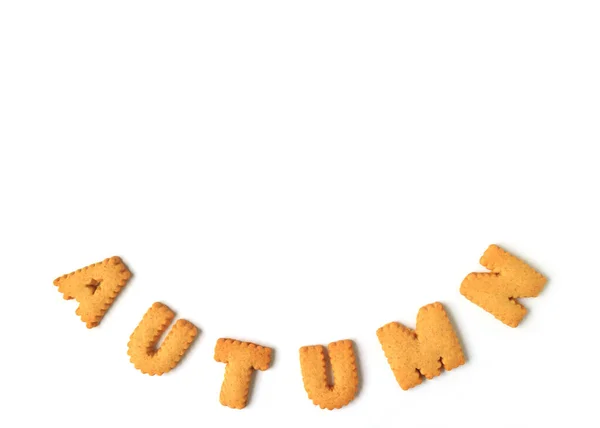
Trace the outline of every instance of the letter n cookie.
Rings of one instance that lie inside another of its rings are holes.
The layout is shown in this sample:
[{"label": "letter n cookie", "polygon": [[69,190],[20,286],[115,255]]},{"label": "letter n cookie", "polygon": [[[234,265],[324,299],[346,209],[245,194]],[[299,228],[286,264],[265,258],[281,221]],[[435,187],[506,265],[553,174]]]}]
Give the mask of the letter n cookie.
[{"label": "letter n cookie", "polygon": [[491,245],[484,253],[480,260],[480,264],[492,272],[486,273],[470,273],[463,281],[460,288],[461,294],[478,306],[490,313],[496,318],[510,327],[517,327],[528,311],[514,299],[519,297],[537,297],[546,284],[546,278],[521,260],[495,245]]},{"label": "letter n cookie", "polygon": [[120,258],[115,256],[65,275],[54,280],[54,285],[58,287],[58,291],[62,293],[65,300],[75,299],[79,304],[76,313],[89,329],[95,327],[100,323],[106,312],[132,275]]},{"label": "letter n cookie", "polygon": [[225,363],[225,374],[220,393],[220,403],[225,406],[232,408],[241,409],[245,407],[247,403],[251,379],[253,371],[258,370],[264,371],[270,368],[272,349],[247,342],[243,342],[226,338],[218,339],[215,349],[214,358],[217,362]]},{"label": "letter n cookie", "polygon": [[161,375],[170,371],[177,365],[197,335],[197,328],[189,321],[182,319],[178,320],[167,335],[160,347],[156,350],[156,345],[176,315],[166,305],[156,302],[145,314],[142,320],[132,334],[128,346],[128,353],[130,360],[138,370],[145,374],[154,375]]},{"label": "letter n cookie", "polygon": [[324,347],[320,345],[302,347],[299,352],[301,368],[304,386],[309,398],[315,405],[328,410],[338,409],[350,403],[354,398],[358,390],[358,376],[355,355],[352,340],[342,340],[328,344],[328,352],[333,376],[333,385],[329,385],[327,378],[326,359]]},{"label": "letter n cookie", "polygon": [[388,323],[376,331],[385,355],[398,383],[403,390],[407,390],[422,383],[421,374],[430,380],[441,373],[442,366],[447,370],[451,370],[463,364],[465,360],[460,344],[449,319],[441,303],[434,303],[422,307],[419,311],[417,317],[416,332],[396,322]]}]

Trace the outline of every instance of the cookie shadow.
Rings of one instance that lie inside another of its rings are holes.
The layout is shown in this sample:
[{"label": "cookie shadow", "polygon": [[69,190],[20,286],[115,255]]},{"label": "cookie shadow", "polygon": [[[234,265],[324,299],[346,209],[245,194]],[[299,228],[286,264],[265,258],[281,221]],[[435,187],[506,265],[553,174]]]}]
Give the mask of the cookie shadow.
[{"label": "cookie shadow", "polygon": [[[246,407],[250,406],[252,403],[253,392],[255,387],[255,384],[257,376],[261,371],[253,370],[250,379],[248,394],[246,402]],[[275,363],[276,359],[276,351],[275,349],[271,347],[271,361],[268,369],[272,368]]]},{"label": "cookie shadow", "polygon": [[[190,354],[193,354],[193,352],[196,348],[199,341],[200,343],[200,338],[202,333],[201,328],[197,327],[195,323],[194,326],[196,326],[197,332],[197,333],[194,339],[190,344],[190,345],[187,350],[186,350],[178,363],[178,367],[190,358]],[[168,334],[167,332],[167,335],[163,335],[163,340]]]},{"label": "cookie shadow", "polygon": [[[461,332],[458,328],[453,315],[451,311],[449,311],[448,306],[445,302],[440,302],[443,306],[447,316],[455,333],[457,337],[465,359],[465,364],[469,359],[468,352],[464,345],[465,342]],[[445,368],[444,371],[448,371]]]},{"label": "cookie shadow", "polygon": [[364,383],[363,379],[364,371],[362,367],[361,360],[361,356],[355,341],[353,339],[352,345],[355,356],[356,365],[358,378],[358,382],[357,391],[354,399],[358,398],[361,394],[363,390]]},{"label": "cookie shadow", "polygon": [[[106,315],[110,315],[114,307],[119,305],[119,301],[120,302],[128,297],[126,296],[132,292],[130,290],[135,282],[135,273],[125,259],[125,258],[119,255],[118,257],[120,258],[122,262],[130,273],[130,277],[128,278],[126,284],[118,292],[111,303],[106,310],[103,316],[102,320],[106,326],[107,322],[104,320],[112,317]],[[103,324],[101,321],[97,326],[98,329],[102,328]]]}]

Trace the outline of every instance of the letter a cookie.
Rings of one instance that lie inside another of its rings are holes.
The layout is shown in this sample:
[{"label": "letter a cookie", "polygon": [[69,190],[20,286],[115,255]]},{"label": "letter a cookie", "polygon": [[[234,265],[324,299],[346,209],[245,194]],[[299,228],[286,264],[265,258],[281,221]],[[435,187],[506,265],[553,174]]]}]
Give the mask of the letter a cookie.
[{"label": "letter a cookie", "polygon": [[63,295],[65,300],[74,299],[80,303],[76,313],[89,329],[95,327],[100,323],[106,312],[132,275],[120,258],[115,256],[65,275],[54,280],[54,284]]}]

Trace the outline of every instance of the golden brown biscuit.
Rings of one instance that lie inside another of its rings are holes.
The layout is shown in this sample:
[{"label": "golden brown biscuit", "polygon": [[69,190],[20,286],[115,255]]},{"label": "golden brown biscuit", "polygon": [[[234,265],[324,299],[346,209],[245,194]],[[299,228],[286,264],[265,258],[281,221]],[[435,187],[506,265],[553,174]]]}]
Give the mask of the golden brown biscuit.
[{"label": "golden brown biscuit", "polygon": [[132,334],[128,346],[128,354],[135,367],[145,374],[154,375],[161,375],[168,372],[177,365],[197,335],[197,328],[189,321],[181,319],[175,323],[159,348],[155,349],[156,344],[176,316],[166,305],[156,302],[145,314],[142,320]]},{"label": "golden brown biscuit", "polygon": [[246,407],[252,373],[255,369],[263,371],[269,368],[271,360],[272,349],[254,344],[225,338],[220,338],[215,347],[214,359],[218,362],[225,363],[225,374],[220,393],[220,403],[231,408],[241,409]]},{"label": "golden brown biscuit", "polygon": [[421,383],[421,374],[429,380],[440,374],[442,365],[449,371],[463,364],[465,360],[460,344],[446,313],[442,305],[438,302],[421,307],[417,316],[416,332],[398,323],[394,322],[385,325],[377,330],[377,334],[385,355],[398,383],[403,390],[407,390]]},{"label": "golden brown biscuit", "polygon": [[75,299],[79,304],[76,313],[89,329],[95,327],[100,323],[106,312],[131,276],[130,272],[119,257],[115,256],[62,276],[54,280],[54,285],[58,287],[58,291],[62,293],[65,300]]},{"label": "golden brown biscuit", "polygon": [[328,352],[333,375],[333,385],[329,385],[327,379],[326,365],[324,347],[320,345],[302,347],[299,352],[301,368],[304,386],[309,398],[317,405],[323,409],[338,409],[350,403],[354,398],[358,390],[358,374],[352,340],[342,340],[328,344]]},{"label": "golden brown biscuit", "polygon": [[491,245],[484,253],[480,260],[480,264],[492,271],[488,273],[470,273],[463,281],[460,288],[461,294],[474,303],[493,315],[505,324],[516,328],[528,311],[514,299],[521,297],[535,297],[539,295],[547,281],[545,277],[521,260],[495,245]]}]

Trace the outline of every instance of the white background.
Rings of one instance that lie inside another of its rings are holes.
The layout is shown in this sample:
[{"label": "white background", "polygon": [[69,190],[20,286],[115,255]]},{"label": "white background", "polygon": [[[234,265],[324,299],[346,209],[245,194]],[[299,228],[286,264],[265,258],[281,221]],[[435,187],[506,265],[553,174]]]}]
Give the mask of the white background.
[{"label": "white background", "polygon": [[[594,1],[396,1],[392,2],[322,1],[4,1],[0,2],[0,219],[1,324],[0,425],[4,427],[50,426],[95,428],[111,426],[328,427],[541,426],[548,423],[599,426],[596,409],[600,231],[598,145],[600,138],[600,5]],[[418,308],[435,300],[444,303],[459,333],[468,364],[406,392],[398,388],[374,332],[386,322],[399,321],[413,328]],[[459,284],[470,271],[483,270],[477,261],[492,242],[522,257],[550,279],[539,298],[522,300],[530,313],[517,329],[507,327],[459,295]],[[126,354],[129,335],[154,301],[161,301],[198,326],[202,333],[178,368],[160,378],[135,371]],[[361,392],[349,406],[332,412],[317,408],[307,399],[300,376],[298,347],[354,339],[360,360]],[[135,275],[98,327],[89,331],[75,315],[76,301],[64,301],[52,283],[56,277],[113,255],[120,255]],[[214,345],[219,336],[247,340],[275,348],[273,367],[257,375],[248,408],[238,411],[222,407],[217,400],[225,366],[213,360]]]}]

